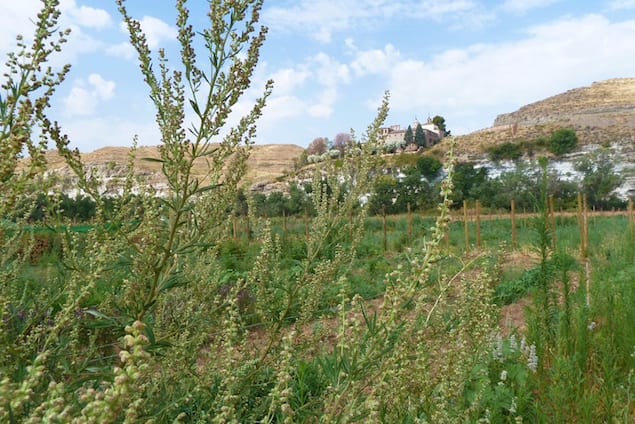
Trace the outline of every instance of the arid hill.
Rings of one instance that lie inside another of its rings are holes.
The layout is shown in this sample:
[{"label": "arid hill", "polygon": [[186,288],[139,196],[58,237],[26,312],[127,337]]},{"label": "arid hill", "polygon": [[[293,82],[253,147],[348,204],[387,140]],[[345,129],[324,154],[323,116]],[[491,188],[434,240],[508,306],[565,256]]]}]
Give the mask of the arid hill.
[{"label": "arid hill", "polygon": [[[247,172],[243,184],[248,187],[252,185],[274,180],[280,177],[293,168],[295,162],[305,150],[301,147],[287,144],[254,145],[248,160]],[[87,153],[81,153],[83,163],[89,168],[94,168],[105,183],[106,187],[125,176],[129,150],[125,147],[106,147]],[[143,158],[159,158],[158,146],[137,147],[135,166],[136,174],[144,177],[145,181],[151,184],[160,190],[164,185],[164,181],[159,163],[143,160]],[[65,191],[73,191],[74,179],[72,172],[56,150],[50,150],[46,156],[49,170],[56,173],[62,177]],[[205,164],[202,160],[195,163],[194,173],[202,177],[205,173]]]},{"label": "arid hill", "polygon": [[574,89],[522,107],[515,112],[499,115],[495,120],[492,127],[458,137],[459,155],[470,157],[484,153],[486,147],[494,144],[535,139],[539,137],[547,137],[557,128],[571,128],[576,130],[581,145],[593,144],[604,145],[615,143],[635,143],[635,78],[617,78],[594,83],[589,86]]}]

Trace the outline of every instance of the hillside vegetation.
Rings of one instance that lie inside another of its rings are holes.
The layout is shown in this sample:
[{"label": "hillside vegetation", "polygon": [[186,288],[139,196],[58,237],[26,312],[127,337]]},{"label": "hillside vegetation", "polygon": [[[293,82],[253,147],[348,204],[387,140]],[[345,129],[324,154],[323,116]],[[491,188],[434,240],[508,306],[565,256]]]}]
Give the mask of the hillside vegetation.
[{"label": "hillside vegetation", "polygon": [[489,146],[512,141],[518,142],[550,136],[558,128],[570,128],[576,131],[581,144],[605,144],[614,142],[629,143],[635,142],[635,78],[619,78],[594,83],[589,86],[574,89],[525,106],[514,112],[500,115],[495,120],[492,127],[477,131],[470,134],[458,137],[457,144],[460,155],[471,156],[482,154]]}]

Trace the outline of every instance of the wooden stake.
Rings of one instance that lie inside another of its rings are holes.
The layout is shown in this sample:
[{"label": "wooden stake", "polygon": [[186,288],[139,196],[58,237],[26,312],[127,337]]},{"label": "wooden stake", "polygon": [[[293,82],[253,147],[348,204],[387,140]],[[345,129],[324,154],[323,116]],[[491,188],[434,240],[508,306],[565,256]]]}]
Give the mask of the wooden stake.
[{"label": "wooden stake", "polygon": [[235,215],[232,218],[232,223],[233,237],[234,241],[236,241],[238,236],[237,235],[237,219]]},{"label": "wooden stake", "polygon": [[480,201],[476,200],[475,204],[476,214],[476,242],[477,248],[481,249],[480,248],[481,246],[481,242],[480,221]]},{"label": "wooden stake", "polygon": [[515,212],[515,201],[513,198],[511,201],[511,220],[512,240],[512,249],[516,249],[516,233]]},{"label": "wooden stake", "polygon": [[469,231],[467,207],[467,201],[465,200],[463,201],[464,221],[465,241],[465,250],[466,254],[469,253]]},{"label": "wooden stake", "polygon": [[249,219],[249,214],[248,214],[246,215],[245,216],[245,220],[247,239],[250,240],[251,240],[250,224]]}]

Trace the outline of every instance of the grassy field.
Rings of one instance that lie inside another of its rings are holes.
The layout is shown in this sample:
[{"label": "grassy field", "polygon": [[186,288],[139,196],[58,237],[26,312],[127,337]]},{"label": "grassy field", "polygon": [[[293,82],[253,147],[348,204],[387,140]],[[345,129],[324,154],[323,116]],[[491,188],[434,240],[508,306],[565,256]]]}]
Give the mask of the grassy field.
[{"label": "grassy field", "polygon": [[[556,218],[556,250],[552,249],[552,238],[541,239],[541,221],[535,217],[519,217],[516,222],[516,247],[512,249],[510,220],[503,217],[480,220],[480,248],[476,241],[476,221],[468,222],[469,241],[466,253],[465,226],[460,215],[451,221],[449,235],[441,247],[442,255],[425,281],[432,288],[427,298],[431,305],[440,289],[433,288],[448,276],[457,275],[464,281],[478,281],[474,268],[487,269],[498,331],[486,337],[492,350],[462,374],[464,391],[455,400],[468,404],[478,398],[479,409],[466,414],[469,420],[486,417],[495,422],[555,422],[629,422],[635,418],[633,376],[635,360],[635,296],[635,245],[627,216],[590,216],[588,266],[580,257],[580,229],[575,215]],[[378,313],[396,267],[408,265],[413,251],[419,250],[430,237],[433,217],[414,216],[403,216],[375,217],[367,218],[357,254],[345,275],[349,296],[360,295],[368,314]],[[286,329],[308,333],[307,340],[319,340],[320,346],[293,358],[290,402],[298,422],[317,422],[333,374],[333,349],[337,349],[338,320],[341,286],[326,287],[310,321],[301,318],[301,306],[292,306],[285,316]],[[262,239],[256,237],[268,228],[280,246],[276,279],[292,280],[307,252],[305,219],[292,219],[251,222],[251,238],[247,238],[246,221],[238,220],[235,238],[231,224],[215,253],[220,290],[238,280],[248,280],[260,257]],[[60,237],[75,237],[77,242],[90,233],[89,225],[43,231],[31,228],[35,242],[30,264],[18,274],[23,299],[32,297],[33,302],[25,301],[21,310],[13,311],[10,334],[28,334],[28,327],[51,312],[44,309],[52,306],[41,299],[59,299],[51,304],[60,304],[65,294],[55,285],[66,277],[69,258],[61,262]],[[111,360],[116,342],[107,332],[117,318],[101,307],[119,293],[113,282],[127,280],[128,275],[113,273],[100,281],[76,313],[86,330],[94,331],[100,341],[86,369],[97,370]],[[265,344],[268,325],[254,307],[258,289],[247,286],[238,295],[241,320],[251,344]],[[451,287],[439,323],[448,327],[446,338],[452,334],[452,322],[471,314]],[[243,408],[243,420],[264,413],[255,387],[241,395],[256,404]],[[431,349],[429,361],[442,368],[435,333],[426,335]],[[178,317],[178,312],[165,310],[153,318],[157,338],[166,336],[160,328],[168,313]],[[178,395],[170,388],[152,394],[158,398],[147,407],[151,408]],[[172,349],[158,340],[148,350],[167,356]],[[335,243],[325,246],[320,255],[336,260]],[[344,222],[337,236],[345,240],[348,236]],[[204,345],[214,347],[214,331]],[[541,257],[541,244],[547,243],[545,256]],[[177,383],[182,389],[190,384],[184,380]],[[195,402],[208,402],[204,396]],[[451,407],[462,411],[460,404]]]}]

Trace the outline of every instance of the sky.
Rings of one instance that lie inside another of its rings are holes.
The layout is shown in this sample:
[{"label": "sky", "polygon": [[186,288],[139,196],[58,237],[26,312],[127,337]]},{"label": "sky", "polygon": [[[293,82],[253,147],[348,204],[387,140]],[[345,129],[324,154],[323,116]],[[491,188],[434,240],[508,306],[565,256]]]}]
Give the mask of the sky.
[{"label": "sky", "polygon": [[[335,138],[336,134],[352,130],[361,135],[374,118],[384,92],[390,91],[390,111],[386,124],[406,127],[416,119],[422,121],[441,114],[453,135],[460,135],[491,126],[498,114],[511,112],[526,104],[604,79],[635,76],[635,0],[265,0],[260,22],[270,28],[250,87],[234,110],[248,110],[263,89],[266,79],[274,79],[274,88],[258,126],[256,144],[286,143],[306,147],[315,137]],[[50,118],[59,121],[74,146],[85,152],[108,146],[130,146],[136,134],[139,145],[158,145],[160,140],[149,95],[114,0],[61,0],[62,18],[59,26],[72,29],[70,40],[53,60],[54,67],[70,62],[72,69],[53,99]],[[128,12],[142,23],[151,48],[177,52],[174,0],[127,0]],[[14,48],[17,33],[28,37],[33,31],[33,20],[41,3],[37,0],[0,0],[0,55]],[[190,0],[191,22],[198,31],[206,27],[208,0]]]}]

